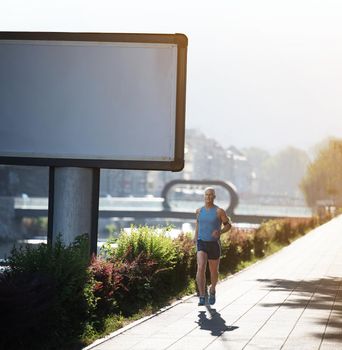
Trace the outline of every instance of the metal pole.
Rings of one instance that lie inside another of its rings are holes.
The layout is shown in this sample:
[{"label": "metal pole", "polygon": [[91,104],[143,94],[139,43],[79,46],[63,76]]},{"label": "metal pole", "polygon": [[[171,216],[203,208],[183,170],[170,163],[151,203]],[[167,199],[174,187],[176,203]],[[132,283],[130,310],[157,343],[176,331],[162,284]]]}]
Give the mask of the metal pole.
[{"label": "metal pole", "polygon": [[93,172],[92,195],[92,199],[91,214],[92,220],[91,220],[90,243],[90,253],[91,255],[95,254],[96,256],[97,252],[98,230],[99,207],[99,202],[100,180],[100,169],[98,168],[93,168]]},{"label": "metal pole", "polygon": [[97,168],[56,167],[50,169],[49,210],[48,241],[53,244],[59,234],[62,240],[65,244],[70,244],[74,241],[76,237],[82,234],[88,234],[90,242],[90,254],[96,253],[97,243],[98,217],[99,193],[99,176],[100,170]]},{"label": "metal pole", "polygon": [[49,183],[48,204],[48,224],[47,241],[48,245],[52,246],[53,236],[53,221],[54,201],[54,183],[55,167],[50,167],[49,170]]}]

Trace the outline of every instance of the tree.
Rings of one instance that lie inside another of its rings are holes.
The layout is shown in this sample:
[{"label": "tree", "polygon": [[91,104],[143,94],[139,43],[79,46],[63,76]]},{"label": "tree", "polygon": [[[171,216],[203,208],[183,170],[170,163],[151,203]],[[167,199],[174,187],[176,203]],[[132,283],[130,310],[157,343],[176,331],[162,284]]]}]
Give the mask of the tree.
[{"label": "tree", "polygon": [[317,206],[318,201],[331,201],[335,206],[342,207],[342,139],[331,139],[325,147],[323,147],[309,166],[306,174],[301,183],[301,188],[305,196],[307,202],[309,206],[313,207]]},{"label": "tree", "polygon": [[255,147],[249,147],[251,148],[246,148],[241,151],[245,154],[253,169],[258,175],[259,173],[263,163],[269,158],[271,157],[270,153],[265,150]]},{"label": "tree", "polygon": [[292,147],[288,147],[265,160],[262,164],[260,171],[259,177],[261,181],[261,191],[264,193],[287,196],[297,197],[300,192],[300,183],[306,171],[309,161],[309,157],[305,151]]}]

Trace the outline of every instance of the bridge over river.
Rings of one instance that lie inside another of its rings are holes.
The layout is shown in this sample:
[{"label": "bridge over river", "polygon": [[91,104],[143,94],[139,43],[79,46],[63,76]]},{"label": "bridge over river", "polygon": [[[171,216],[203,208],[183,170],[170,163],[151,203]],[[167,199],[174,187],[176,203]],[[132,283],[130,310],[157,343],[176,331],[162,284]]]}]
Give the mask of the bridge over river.
[{"label": "bridge over river", "polygon": [[[309,208],[302,206],[281,206],[240,203],[237,193],[233,185],[229,183],[220,181],[197,181],[175,180],[167,184],[162,192],[162,197],[156,197],[151,196],[141,197],[100,197],[99,202],[99,218],[109,218],[113,217],[122,218],[144,219],[157,218],[190,220],[194,220],[194,210],[203,204],[202,197],[196,199],[194,195],[179,197],[172,196],[172,189],[182,186],[200,186],[209,185],[221,187],[228,192],[230,198],[228,208],[227,201],[218,200],[217,204],[226,210],[227,214],[232,218],[233,222],[240,223],[249,223],[258,224],[266,220],[283,217],[306,217],[311,216],[311,212]],[[48,198],[23,198],[15,198],[14,203],[15,216],[19,219],[25,217],[43,217],[48,215]]]}]

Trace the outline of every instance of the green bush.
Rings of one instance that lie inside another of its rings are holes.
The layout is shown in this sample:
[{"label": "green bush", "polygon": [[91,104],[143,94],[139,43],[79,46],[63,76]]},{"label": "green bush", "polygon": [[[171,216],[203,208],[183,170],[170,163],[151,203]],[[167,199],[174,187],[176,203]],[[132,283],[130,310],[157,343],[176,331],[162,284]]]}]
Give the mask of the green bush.
[{"label": "green bush", "polygon": [[53,248],[41,243],[37,248],[27,247],[13,250],[8,260],[10,268],[2,277],[0,281],[0,310],[8,310],[10,318],[1,313],[1,329],[6,329],[6,333],[3,333],[0,340],[1,348],[10,349],[56,349],[67,348],[69,343],[78,338],[82,332],[95,302],[89,286],[89,275],[87,267],[89,263],[89,251],[88,242],[85,237],[80,237],[73,245],[65,247],[59,238]]},{"label": "green bush", "polygon": [[175,292],[179,292],[180,291],[187,287],[191,279],[193,279],[196,273],[197,262],[196,261],[196,250],[191,233],[183,233],[173,240],[175,245],[177,253],[177,260],[174,272],[173,284]]},{"label": "green bush", "polygon": [[[157,262],[150,258],[142,251],[139,255],[129,260],[125,259],[121,261],[114,262],[119,266],[121,275],[123,276],[122,287],[117,290],[115,294],[115,298],[120,310],[124,315],[129,316],[137,312],[142,308],[149,304],[153,303],[154,299],[158,297],[157,292],[154,288],[153,280],[157,278],[158,272]],[[163,290],[163,285],[160,285],[161,290]]]},{"label": "green bush", "polygon": [[22,220],[22,224],[25,228],[29,236],[42,235],[46,235],[48,223],[47,221],[47,217],[38,217],[36,218],[25,218]]},{"label": "green bush", "polygon": [[146,257],[157,262],[159,268],[164,268],[173,267],[176,262],[176,248],[172,240],[168,234],[171,228],[171,227],[160,228],[156,227],[140,226],[138,227],[132,226],[130,233],[123,231],[116,242],[117,246],[111,255],[116,260],[123,260],[132,261],[142,253],[146,255]]},{"label": "green bush", "polygon": [[266,230],[263,230],[259,229],[255,231],[254,236],[254,254],[256,258],[261,258],[265,256],[266,252],[268,249],[273,234]]},{"label": "green bush", "polygon": [[109,236],[109,237],[113,238],[111,237],[115,237],[117,236],[116,232],[118,231],[117,226],[114,224],[112,223],[105,226],[105,231]]},{"label": "green bush", "polygon": [[[107,268],[106,277],[99,273],[99,262],[94,261],[96,268],[92,267],[93,272],[97,270],[94,276],[96,285],[101,287],[102,291],[107,291],[105,286],[109,285],[108,281],[113,281],[113,271],[117,271],[122,277],[113,297],[120,311],[126,315],[130,315],[146,305],[156,303],[178,293],[187,287],[196,270],[196,252],[190,235],[181,234],[177,239],[171,239],[168,234],[171,227],[162,228],[142,226],[132,227],[130,233],[123,232],[119,239],[115,241],[116,247],[112,246],[111,239],[104,246],[101,252],[107,262],[112,263],[115,268]],[[94,294],[99,297],[99,289]]]},{"label": "green bush", "polygon": [[101,257],[93,257],[89,268],[92,291],[95,298],[96,302],[94,310],[94,318],[100,319],[104,315],[111,313],[117,312],[117,303],[115,299],[115,292],[123,286],[123,276],[121,272],[120,267],[110,261],[108,261]]},{"label": "green bush", "polygon": [[54,297],[56,290],[56,284],[54,280],[45,274],[37,272],[25,273],[24,272],[13,276],[8,273],[0,275],[0,307],[1,311],[0,324],[1,329],[0,346],[1,349],[27,349],[35,348],[39,349],[44,348],[44,345],[40,345],[38,340],[42,337],[41,332],[51,332],[46,322],[50,319],[51,309],[51,305],[50,300]]},{"label": "green bush", "polygon": [[176,280],[176,276],[174,272],[175,267],[179,259],[178,257],[179,253],[174,242],[169,236],[170,227],[162,228],[143,226],[136,227],[132,225],[130,233],[122,232],[119,238],[115,241],[116,247],[112,246],[113,241],[109,240],[103,247],[101,254],[118,268],[122,277],[121,285],[115,292],[115,299],[119,308],[124,314],[129,315],[135,312],[140,308],[163,298],[174,290],[174,284]]},{"label": "green bush", "polygon": [[249,229],[242,229],[232,228],[229,232],[223,235],[221,239],[221,254],[222,254],[220,266],[220,270],[222,273],[226,273],[235,271],[240,262],[244,260],[250,260],[253,256],[253,230]]},{"label": "green bush", "polygon": [[[137,257],[129,261],[126,259],[112,261],[99,257],[93,259],[89,269],[91,274],[93,293],[96,300],[96,305],[94,311],[94,318],[98,320],[106,314],[117,314],[121,313],[128,317],[152,301],[152,280],[157,269],[155,261],[148,259],[144,253],[140,253]],[[94,329],[98,330],[105,325],[100,322],[93,322]]]}]

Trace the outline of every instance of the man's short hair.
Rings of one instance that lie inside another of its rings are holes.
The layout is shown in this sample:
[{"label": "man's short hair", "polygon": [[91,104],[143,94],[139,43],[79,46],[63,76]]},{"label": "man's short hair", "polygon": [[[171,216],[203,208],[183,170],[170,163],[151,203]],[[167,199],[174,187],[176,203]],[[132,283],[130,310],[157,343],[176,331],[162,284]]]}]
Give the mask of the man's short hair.
[{"label": "man's short hair", "polygon": [[216,194],[215,189],[212,187],[207,187],[204,189],[204,193],[205,193],[210,190],[211,191],[212,191],[215,196]]}]

